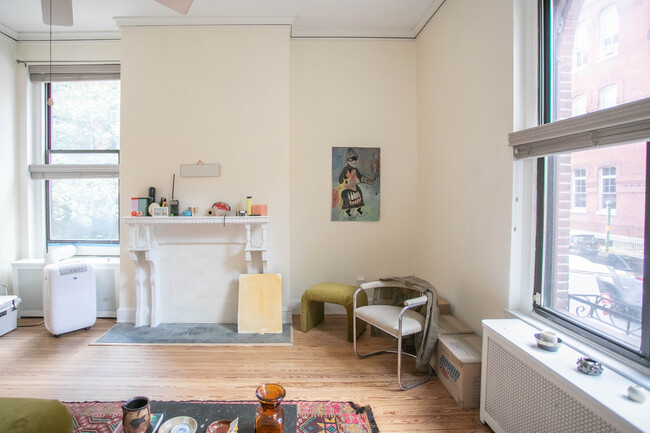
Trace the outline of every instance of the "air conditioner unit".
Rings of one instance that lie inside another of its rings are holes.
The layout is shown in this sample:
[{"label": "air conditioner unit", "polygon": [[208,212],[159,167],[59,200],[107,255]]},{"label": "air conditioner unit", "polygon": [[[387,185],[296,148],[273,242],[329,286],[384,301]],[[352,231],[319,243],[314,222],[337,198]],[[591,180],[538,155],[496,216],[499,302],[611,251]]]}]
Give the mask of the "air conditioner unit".
[{"label": "air conditioner unit", "polygon": [[57,337],[62,334],[84,328],[88,329],[95,324],[97,315],[96,304],[96,285],[94,268],[86,262],[70,261],[72,262],[55,263],[46,265],[43,271],[44,279],[43,295],[44,321],[46,329]]},{"label": "air conditioner unit", "polygon": [[555,432],[589,433],[604,432],[650,432],[650,412],[641,405],[627,398],[627,388],[634,383],[607,367],[601,376],[590,376],[577,371],[577,360],[584,355],[565,344],[556,352],[548,352],[537,347],[534,335],[538,330],[518,319],[483,320],[483,339],[480,419],[498,433]]},{"label": "air conditioner unit", "polygon": [[[19,296],[22,300],[18,312],[20,317],[43,317],[43,277],[44,261],[40,259],[25,259],[11,263],[12,269],[12,278],[13,294]],[[95,270],[97,301],[97,317],[115,318],[117,316],[119,280],[119,258],[84,258],[84,260],[92,265]]]}]

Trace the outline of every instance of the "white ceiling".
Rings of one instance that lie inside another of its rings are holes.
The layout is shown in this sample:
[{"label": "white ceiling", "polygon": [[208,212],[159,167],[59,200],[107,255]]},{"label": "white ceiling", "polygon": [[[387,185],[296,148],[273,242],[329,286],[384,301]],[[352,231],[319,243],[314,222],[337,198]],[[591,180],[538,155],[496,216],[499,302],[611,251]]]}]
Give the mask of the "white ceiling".
[{"label": "white ceiling", "polygon": [[[52,26],[53,39],[120,39],[119,27],[134,25],[207,25],[230,24],[290,24],[293,37],[381,37],[414,38],[445,0],[195,0],[185,17],[152,0],[73,0],[74,25],[70,27]],[[42,23],[41,0],[0,0],[0,32],[16,40],[48,40],[50,27]]]}]

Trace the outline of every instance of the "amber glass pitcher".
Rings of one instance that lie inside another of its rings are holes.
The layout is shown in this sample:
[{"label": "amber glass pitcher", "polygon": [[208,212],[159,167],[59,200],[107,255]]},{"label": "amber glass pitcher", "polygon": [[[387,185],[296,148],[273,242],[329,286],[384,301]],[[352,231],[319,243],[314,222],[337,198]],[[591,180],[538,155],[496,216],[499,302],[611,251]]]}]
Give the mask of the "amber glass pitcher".
[{"label": "amber glass pitcher", "polygon": [[257,409],[255,423],[255,433],[283,433],[284,411],[280,404],[286,394],[285,389],[281,386],[277,384],[264,384],[256,389],[256,396],[260,403],[260,407]]}]

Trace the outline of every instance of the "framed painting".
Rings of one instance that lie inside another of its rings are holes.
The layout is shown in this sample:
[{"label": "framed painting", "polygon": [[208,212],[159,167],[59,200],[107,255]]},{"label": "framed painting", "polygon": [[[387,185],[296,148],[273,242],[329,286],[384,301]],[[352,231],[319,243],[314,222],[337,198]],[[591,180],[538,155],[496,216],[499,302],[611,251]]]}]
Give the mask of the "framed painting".
[{"label": "framed painting", "polygon": [[380,215],[380,148],[348,147],[332,147],[332,198],[331,221],[365,221],[370,222],[379,221]]}]

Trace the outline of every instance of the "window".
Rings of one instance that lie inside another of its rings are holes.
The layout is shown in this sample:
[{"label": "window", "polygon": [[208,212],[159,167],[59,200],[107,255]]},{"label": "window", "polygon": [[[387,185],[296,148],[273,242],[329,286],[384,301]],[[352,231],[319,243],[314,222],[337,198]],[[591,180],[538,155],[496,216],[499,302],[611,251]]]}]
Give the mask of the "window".
[{"label": "window", "polygon": [[584,95],[579,95],[575,97],[574,97],[572,101],[572,117],[574,117],[580,115],[586,114],[586,96]]},{"label": "window", "polygon": [[616,209],[616,167],[602,167],[599,171],[599,209]]},{"label": "window", "polygon": [[[120,82],[113,74],[108,77],[97,74],[70,74],[69,68],[59,67],[59,75],[52,73],[52,83],[36,68],[30,67],[31,81],[43,81],[44,132],[44,164],[29,166],[33,178],[43,178],[45,182],[45,242],[48,250],[61,245],[75,244],[78,248],[78,254],[119,255],[119,185],[118,172],[120,140]],[[49,94],[55,102],[51,105],[46,103]]]},{"label": "window", "polygon": [[603,88],[599,91],[599,109],[604,109],[613,107],[617,105],[617,94],[618,94],[616,85],[610,85]]},{"label": "window", "polygon": [[615,4],[606,8],[600,15],[600,50],[601,58],[606,58],[614,56],[618,54],[619,16]]},{"label": "window", "polygon": [[[650,69],[650,60],[633,54],[650,50],[650,40],[636,38],[629,35],[644,34],[649,25],[650,0],[619,0],[615,7],[602,11],[602,0],[542,0],[544,14],[540,38],[543,55],[540,100],[541,126],[513,133],[510,138],[516,159],[535,159],[537,171],[536,220],[534,250],[534,312],[644,366],[650,366],[650,319],[647,315],[650,293],[647,287],[645,258],[650,246],[647,241],[649,208],[647,200],[650,128],[647,123],[650,106],[650,89],[638,72]],[[563,53],[575,53],[577,23],[600,23],[601,33],[589,39],[589,45],[613,47],[618,56],[605,63],[588,63],[578,75],[569,73],[576,61]],[[619,19],[622,39],[636,41],[629,54],[618,53]],[[582,95],[599,95],[598,107],[582,105]]]},{"label": "window", "polygon": [[586,208],[586,169],[577,169],[573,171],[573,208]]},{"label": "window", "polygon": [[589,41],[586,27],[584,23],[578,24],[575,34],[575,39],[573,47],[573,66],[574,72],[583,68],[587,66],[588,44]]}]

